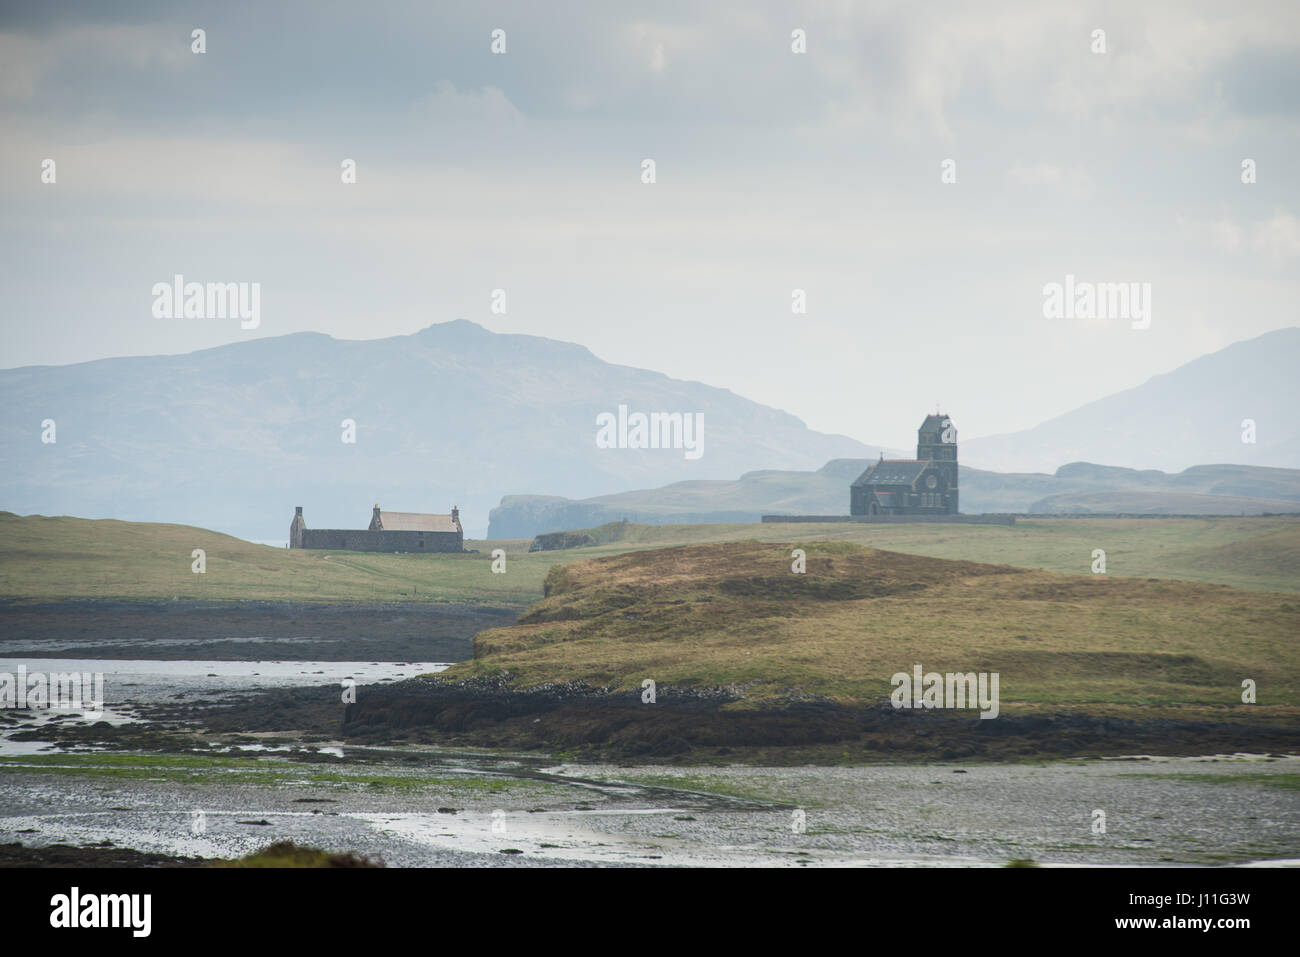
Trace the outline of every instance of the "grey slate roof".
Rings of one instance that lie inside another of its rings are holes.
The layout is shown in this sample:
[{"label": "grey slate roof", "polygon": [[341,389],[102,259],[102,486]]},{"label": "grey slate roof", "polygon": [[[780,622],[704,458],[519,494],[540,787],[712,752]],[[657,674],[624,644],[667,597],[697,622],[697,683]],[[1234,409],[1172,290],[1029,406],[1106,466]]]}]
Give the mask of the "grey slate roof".
[{"label": "grey slate roof", "polygon": [[859,487],[870,485],[912,485],[916,480],[931,463],[927,460],[881,460],[867,469],[852,485]]}]

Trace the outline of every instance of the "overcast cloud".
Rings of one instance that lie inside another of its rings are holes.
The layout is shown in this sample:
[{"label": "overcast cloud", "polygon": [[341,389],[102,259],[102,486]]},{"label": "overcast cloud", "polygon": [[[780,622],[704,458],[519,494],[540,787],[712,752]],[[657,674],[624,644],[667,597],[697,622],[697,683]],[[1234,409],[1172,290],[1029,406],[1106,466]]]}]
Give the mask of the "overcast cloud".
[{"label": "overcast cloud", "polygon": [[[921,415],[941,401],[967,438],[1027,427],[1221,347],[1298,321],[1300,9],[1295,3],[526,3],[6,3],[0,18],[0,272],[5,292],[0,365],[59,364],[119,355],[183,352],[245,338],[314,330],[349,339],[403,334],[454,318],[583,344],[603,359],[718,385],[866,442],[907,447]],[[153,319],[151,286],[178,273],[200,281],[261,282],[262,325]],[[1153,314],[1149,330],[1115,320],[1045,320],[1042,287],[1070,273],[1084,280],[1151,283]],[[791,314],[791,290],[807,290],[808,314]],[[357,160],[357,185],[340,184],[343,159]],[[494,288],[508,291],[508,314],[489,311]],[[807,31],[807,54],[791,53],[792,29]],[[640,182],[642,159],[657,161],[657,183]],[[191,53],[192,29],[206,29],[207,53]],[[40,182],[43,159],[57,161],[57,184]],[[490,53],[491,31],[506,31],[507,53]],[[940,183],[941,162],[956,160],[957,183]],[[1256,161],[1258,182],[1242,184],[1241,162]],[[1105,29],[1107,53],[1091,52],[1093,30]]]}]

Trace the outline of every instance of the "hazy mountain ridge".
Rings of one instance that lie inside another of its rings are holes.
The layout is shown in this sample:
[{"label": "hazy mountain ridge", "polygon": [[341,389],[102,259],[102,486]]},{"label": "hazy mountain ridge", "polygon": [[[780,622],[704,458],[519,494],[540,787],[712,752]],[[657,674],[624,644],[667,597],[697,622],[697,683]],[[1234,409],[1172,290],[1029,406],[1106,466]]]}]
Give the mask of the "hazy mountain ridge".
[{"label": "hazy mountain ridge", "polygon": [[[600,360],[583,346],[533,336],[496,334],[462,319],[403,336],[372,340],[338,340],[316,332],[250,340],[184,355],[115,358],[68,366],[36,366],[0,371],[0,506],[14,511],[189,523],[257,539],[286,536],[293,505],[303,505],[309,527],[365,527],[373,503],[398,510],[443,512],[458,503],[469,536],[483,535],[492,509],[494,534],[521,537],[621,518],[644,522],[751,521],[763,513],[840,514],[847,510],[847,486],[881,450],[846,437],[813,432],[796,417],[713,387]],[[962,511],[1273,511],[1291,499],[1266,472],[1194,464],[1174,475],[1061,462],[1118,461],[1145,466],[1210,448],[1199,460],[1300,467],[1300,427],[1289,418],[1300,366],[1300,328],[1288,328],[1242,342],[1020,434],[962,441],[960,456],[968,466],[993,458],[1044,462],[1005,474],[963,469]],[[704,414],[704,455],[691,461],[681,449],[597,449],[596,416],[619,408]],[[1241,419],[1256,420],[1258,443],[1241,443]],[[1160,500],[1101,494],[1143,488],[1160,493]],[[342,443],[343,420],[356,421],[357,443]],[[41,443],[44,420],[56,422],[57,443]]]},{"label": "hazy mountain ridge", "polygon": [[[692,477],[724,478],[756,468],[786,463],[810,468],[832,456],[871,454],[877,450],[845,437],[813,432],[796,417],[710,386],[602,361],[582,346],[531,336],[498,334],[459,319],[404,336],[352,342],[312,332],[256,339],[179,356],[127,357],[59,367],[40,366],[0,371],[0,465],[0,506],[14,511],[189,523],[253,538],[286,536],[294,505],[303,505],[309,527],[366,527],[372,503],[403,510],[444,512],[459,503],[469,535],[483,534],[489,509],[503,494],[522,486],[580,496]],[[632,411],[704,412],[704,456],[692,462],[679,450],[597,449],[596,414],[616,411],[621,402]],[[356,420],[356,444],[341,442],[344,419]],[[43,444],[41,422],[55,420],[57,442]]]},{"label": "hazy mountain ridge", "polygon": [[[991,472],[963,467],[959,471],[961,510],[965,513],[996,512],[1041,513],[1258,514],[1268,512],[1300,512],[1300,471],[1233,465],[1198,466],[1175,475],[1079,462],[1060,467],[1055,474]],[[752,472],[731,482],[677,483],[663,488],[629,492],[577,501],[548,496],[506,496],[491,514],[491,537],[518,538],[567,529],[588,528],[619,519],[648,524],[755,522],[764,514],[846,515],[849,508],[849,484],[874,460],[868,459],[835,459],[815,472],[785,471]]]},{"label": "hazy mountain ridge", "polygon": [[[1023,432],[960,442],[962,512],[1106,512],[1172,514],[1250,514],[1287,509],[1295,499],[1290,479],[1278,476],[1300,467],[1300,426],[1291,415],[1300,393],[1300,328],[1288,327],[1229,346],[1123,392],[1096,401]],[[507,496],[493,512],[492,533],[508,537],[592,526],[619,519],[648,523],[756,521],[760,514],[846,514],[849,486],[870,460],[830,461],[817,472],[769,472],[707,486],[677,484],[579,500],[540,496]],[[1256,443],[1242,442],[1242,421],[1248,418],[1256,423]],[[1098,462],[1126,462],[1146,470],[1088,464]],[[1237,465],[1208,465],[1204,462],[1241,463]]]},{"label": "hazy mountain ridge", "polygon": [[[1179,472],[1202,463],[1229,462],[1269,467],[1300,468],[1300,423],[1294,413],[1300,392],[1300,327],[1288,327],[1231,345],[1152,378],[1140,386],[1094,401],[1028,430],[963,441],[960,454],[964,462],[980,468],[1011,472],[1051,471],[1066,462],[1122,462],[1134,467]],[[1256,425],[1255,443],[1242,442],[1243,420],[1252,419]]]}]

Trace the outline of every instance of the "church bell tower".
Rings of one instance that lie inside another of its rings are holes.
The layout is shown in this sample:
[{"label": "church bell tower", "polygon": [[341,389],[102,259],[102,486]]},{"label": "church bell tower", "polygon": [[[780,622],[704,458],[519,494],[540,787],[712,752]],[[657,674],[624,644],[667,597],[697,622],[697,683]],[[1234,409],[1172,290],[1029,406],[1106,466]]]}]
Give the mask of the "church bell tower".
[{"label": "church bell tower", "polygon": [[927,416],[918,431],[917,459],[923,461],[933,461],[943,476],[949,493],[948,509],[954,513],[958,511],[957,500],[958,494],[957,431],[949,416],[940,413]]}]

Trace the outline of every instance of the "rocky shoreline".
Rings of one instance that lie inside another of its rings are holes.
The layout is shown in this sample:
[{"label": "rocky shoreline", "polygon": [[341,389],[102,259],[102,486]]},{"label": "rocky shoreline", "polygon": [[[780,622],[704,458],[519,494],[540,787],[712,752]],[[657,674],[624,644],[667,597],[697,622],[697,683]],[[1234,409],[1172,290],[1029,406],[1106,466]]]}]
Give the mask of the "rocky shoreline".
[{"label": "rocky shoreline", "polygon": [[687,690],[660,687],[656,704],[643,704],[638,696],[582,686],[553,685],[522,691],[511,690],[503,680],[477,679],[457,682],[420,677],[391,684],[358,686],[355,703],[344,704],[337,688],[296,688],[242,695],[236,700],[167,703],[142,709],[148,721],[134,724],[51,727],[23,734],[70,745],[166,749],[174,738],[269,735],[286,740],[382,745],[416,744],[555,753],[577,761],[790,764],[958,761],[1016,761],[1149,754],[1174,756],[1242,752],[1300,753],[1300,730],[1293,722],[1223,709],[1222,719],[1134,718],[1064,708],[984,720],[958,712],[896,710],[886,701],[860,708],[814,698],[782,700],[763,707],[735,708],[739,695],[732,689]]},{"label": "rocky shoreline", "polygon": [[1143,753],[1181,755],[1242,751],[1300,752],[1300,728],[1224,715],[1224,720],[1132,719],[1064,709],[1045,713],[1005,714],[993,721],[949,711],[897,710],[885,700],[867,707],[849,707],[814,697],[793,697],[756,708],[727,708],[741,699],[732,689],[678,689],[660,686],[656,704],[644,704],[638,695],[561,684],[514,692],[503,681],[415,679],[359,693],[356,703],[346,708],[337,727],[342,739],[376,743],[405,741],[448,745],[569,752],[584,760],[741,761],[767,763],[1055,759]]},{"label": "rocky shoreline", "polygon": [[163,868],[204,866],[207,862],[199,858],[142,852],[129,848],[106,845],[76,846],[61,844],[38,846],[27,846],[21,843],[0,844],[0,868]]}]

